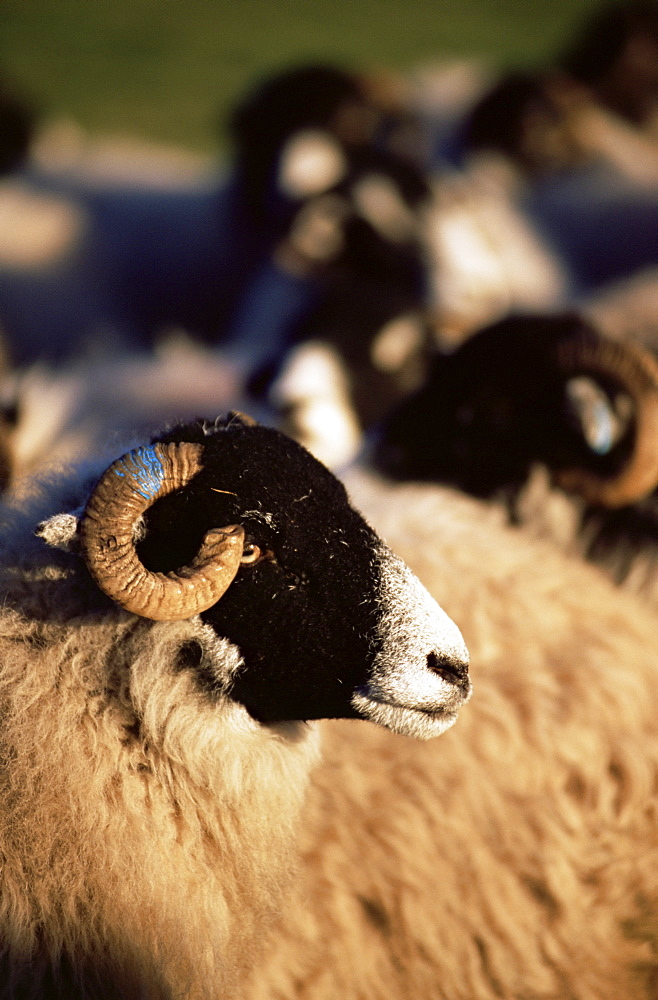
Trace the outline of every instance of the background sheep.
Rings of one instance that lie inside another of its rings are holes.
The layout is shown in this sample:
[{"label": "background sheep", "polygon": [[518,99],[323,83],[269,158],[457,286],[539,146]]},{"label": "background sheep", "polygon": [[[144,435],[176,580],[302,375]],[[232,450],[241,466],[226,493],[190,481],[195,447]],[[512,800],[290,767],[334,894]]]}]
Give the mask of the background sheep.
[{"label": "background sheep", "polygon": [[541,317],[519,317],[501,321],[475,335],[451,356],[437,357],[433,373],[422,389],[404,402],[388,420],[374,449],[374,463],[398,477],[428,479],[449,483],[495,503],[507,519],[600,563],[615,580],[655,601],[658,370],[653,357],[633,345],[606,340],[576,314]]},{"label": "background sheep", "polygon": [[[309,198],[333,190],[354,168],[364,174],[363,158],[381,154],[369,173],[392,171],[383,158],[398,164],[402,157],[385,153],[377,137],[392,113],[382,108],[381,92],[355,74],[331,66],[311,65],[276,73],[249,91],[237,105],[228,124],[236,152],[229,170],[209,163],[191,174],[182,167],[178,178],[144,179],[137,166],[131,179],[89,169],[70,170],[25,157],[0,186],[0,195],[9,207],[13,231],[30,230],[30,220],[41,220],[42,231],[52,219],[52,239],[44,232],[21,257],[19,236],[0,250],[0,313],[14,362],[22,367],[36,360],[60,363],[91,349],[109,354],[115,345],[148,348],[174,326],[208,343],[230,342],[246,355],[245,364],[263,363],[286,343],[296,323],[314,309],[326,294],[327,274],[316,275],[317,260],[287,240],[297,214]],[[351,259],[360,259],[365,236],[361,230]],[[0,119],[0,133],[11,124]]]},{"label": "background sheep", "polygon": [[462,113],[459,127],[454,129],[447,176],[445,157],[436,161],[438,198],[430,235],[434,260],[434,288],[444,343],[454,345],[475,329],[512,311],[566,307],[605,290],[609,284],[631,278],[640,270],[656,266],[656,194],[658,187],[658,147],[651,123],[656,107],[656,62],[658,21],[653,3],[606,4],[571,42],[542,69],[513,68],[485,87]]},{"label": "background sheep", "polygon": [[290,840],[318,748],[314,726],[300,720],[327,715],[362,717],[427,736],[448,727],[469,692],[464,649],[455,627],[348,504],[342,485],[299,446],[277,432],[233,417],[229,421],[181,427],[111,465],[88,496],[95,477],[76,475],[15,512],[3,511],[0,702],[3,769],[1,783],[0,997],[152,998],[234,996],[290,872]]},{"label": "background sheep", "polygon": [[584,564],[568,560],[552,548],[495,523],[495,511],[439,486],[392,485],[354,475],[348,478],[352,496],[461,624],[471,652],[475,695],[457,726],[437,743],[418,746],[406,739],[345,723],[323,723],[323,760],[314,774],[301,832],[303,876],[292,904],[274,928],[266,958],[248,986],[249,998],[383,1000],[438,997],[471,1000],[571,997],[575,1000],[638,1000],[654,996],[657,972],[655,875],[658,843],[655,821],[657,775],[655,617]]},{"label": "background sheep", "polygon": [[[302,66],[263,81],[236,111],[232,120],[246,197],[256,220],[276,218],[282,237],[276,258],[292,272],[302,275],[314,292],[278,338],[265,314],[235,335],[229,347],[239,352],[252,345],[253,370],[247,386],[260,402],[264,400],[283,417],[285,429],[333,466],[351,457],[363,431],[418,380],[426,365],[433,338],[420,316],[426,300],[427,255],[421,232],[431,193],[424,174],[399,138],[411,115],[386,96],[387,81],[347,75],[332,68]],[[321,370],[309,386],[307,372]]]},{"label": "background sheep", "polygon": [[[0,382],[6,399],[8,468],[5,485],[13,497],[32,488],[35,473],[65,467],[72,461],[107,457],[108,462],[126,442],[141,442],[170,422],[192,420],[200,413],[246,405],[242,373],[231,359],[182,335],[170,337],[154,351],[118,351],[108,358],[82,358],[62,368],[35,365],[25,370],[7,369]],[[257,417],[265,411],[250,400],[250,411]]]},{"label": "background sheep", "polygon": [[[398,125],[394,104],[384,93],[384,83],[330,66],[308,65],[277,73],[255,85],[235,107],[229,126],[236,154],[228,176],[210,164],[192,176],[148,182],[136,171],[133,180],[101,173],[90,163],[71,170],[27,159],[0,190],[7,200],[17,184],[27,193],[11,231],[23,233],[27,217],[49,218],[59,208],[68,221],[50,249],[35,250],[24,259],[9,247],[0,256],[0,320],[4,323],[8,353],[22,374],[36,361],[63,370],[67,404],[79,414],[82,379],[97,390],[101,363],[117,396],[126,397],[117,368],[128,365],[118,356],[141,350],[145,355],[178,331],[207,345],[207,369],[215,373],[221,390],[211,409],[238,403],[245,380],[256,406],[264,406],[267,388],[290,348],[310,339],[329,343],[339,358],[348,392],[349,417],[365,427],[416,381],[425,364],[430,339],[426,328],[417,322],[411,338],[391,333],[390,321],[416,312],[423,303],[425,264],[419,224],[430,192],[421,169],[390,147]],[[20,434],[17,464],[29,470],[35,462],[24,458],[36,436]],[[402,341],[392,352],[374,344],[384,327],[386,343]],[[93,418],[102,417],[92,391],[85,392]],[[290,416],[292,401],[271,397]],[[131,409],[141,422],[138,398]],[[210,353],[220,343],[217,359]],[[137,368],[147,359],[135,357]]]},{"label": "background sheep", "polygon": [[561,68],[591,94],[598,104],[620,120],[630,123],[639,130],[655,140],[658,111],[658,12],[651,0],[624,0],[601,6],[583,21],[558,58]]}]

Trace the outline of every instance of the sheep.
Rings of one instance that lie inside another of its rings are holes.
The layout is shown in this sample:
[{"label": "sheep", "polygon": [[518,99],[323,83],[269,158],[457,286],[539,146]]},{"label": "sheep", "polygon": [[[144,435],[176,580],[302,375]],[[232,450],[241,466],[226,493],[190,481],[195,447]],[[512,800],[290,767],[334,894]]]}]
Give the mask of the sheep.
[{"label": "sheep", "polygon": [[481,330],[451,355],[439,356],[425,385],[390,414],[372,448],[372,464],[395,477],[444,481],[495,504],[509,521],[598,563],[615,581],[655,602],[658,593],[655,492],[658,482],[658,368],[653,357],[638,345],[608,340],[576,312],[546,316],[513,316]]},{"label": "sheep", "polygon": [[558,56],[558,63],[563,71],[588,92],[599,105],[620,121],[628,123],[654,140],[658,102],[658,14],[652,0],[619,0],[602,7],[586,18]]},{"label": "sheep", "polygon": [[[434,338],[423,316],[427,293],[427,255],[423,237],[424,219],[430,203],[430,188],[422,172],[408,160],[374,144],[340,144],[329,127],[303,130],[290,136],[279,153],[278,192],[291,216],[288,231],[275,252],[280,265],[316,288],[306,306],[279,336],[269,334],[270,322],[253,322],[225,347],[243,352],[249,343],[255,360],[246,384],[256,400],[275,408],[286,430],[331,466],[340,465],[360,446],[362,434],[389,406],[416,385],[426,370]],[[309,392],[306,372],[321,369],[322,412],[319,416],[315,391]],[[348,430],[337,439],[333,430],[339,424]]]},{"label": "sheep", "polygon": [[298,193],[287,233],[277,251],[277,258],[290,272],[308,275],[316,284],[316,293],[308,308],[290,327],[283,341],[268,348],[260,364],[279,365],[283,353],[296,343],[311,340],[328,341],[346,357],[348,369],[353,370],[359,412],[364,411],[365,420],[372,402],[360,382],[368,383],[361,370],[372,371],[367,349],[382,325],[401,314],[422,309],[426,291],[426,261],[422,234],[423,218],[430,199],[430,189],[422,172],[400,157],[375,147],[340,150],[330,133],[295,137],[280,169],[295,172],[291,163],[304,157],[302,142],[315,144],[317,157],[341,156],[340,174],[315,192],[303,196]]},{"label": "sheep", "polygon": [[470,650],[475,695],[456,727],[434,744],[420,745],[389,733],[344,722],[322,723],[323,759],[314,773],[300,831],[302,874],[289,903],[272,929],[263,961],[255,967],[246,994],[253,1000],[522,1000],[647,1000],[654,996],[658,971],[656,905],[658,747],[654,730],[658,699],[655,615],[589,567],[496,522],[495,513],[477,501],[435,484],[392,484],[355,468],[344,477],[355,501],[459,623]]},{"label": "sheep", "polygon": [[2,512],[0,726],[2,769],[0,783],[0,997],[81,1000],[237,997],[294,866],[293,836],[317,750],[318,717],[363,718],[424,739],[448,729],[470,694],[466,649],[456,627],[347,501],[344,487],[330,472],[279,431],[231,413],[222,420],[179,425],[117,459],[103,472],[87,464],[33,492],[28,502]]},{"label": "sheep", "polygon": [[175,162],[155,180],[143,174],[137,147],[134,175],[96,168],[91,153],[70,169],[27,158],[1,186],[3,209],[8,207],[12,233],[0,250],[0,313],[16,364],[23,366],[37,360],[60,364],[78,354],[110,344],[148,348],[172,327],[182,327],[205,343],[230,342],[245,351],[267,352],[264,340],[286,337],[297,319],[313,308],[324,289],[307,260],[292,252],[287,238],[297,212],[310,195],[333,189],[351,161],[375,150],[375,134],[392,116],[381,108],[381,89],[357,75],[331,66],[312,65],[274,74],[239,100],[226,126],[235,151],[230,169],[206,162],[190,171],[181,153],[178,175]]},{"label": "sheep", "polygon": [[[657,204],[656,179],[639,181],[606,155],[604,134],[599,141],[580,114],[593,116],[572,93],[562,78],[551,71],[512,73],[502,78],[473,111],[465,127],[464,147],[468,156],[489,155],[501,158],[513,180],[508,186],[513,195],[513,203],[539,238],[556,256],[568,280],[567,293],[573,296],[586,295],[658,262],[658,242],[655,237]],[[617,149],[618,138],[607,143]],[[632,151],[628,157],[637,160],[637,153]]]},{"label": "sheep", "polygon": [[[8,457],[4,488],[12,499],[31,489],[36,475],[45,470],[61,469],[73,461],[103,457],[112,458],[114,450],[127,442],[138,443],[156,432],[167,423],[193,420],[200,412],[218,412],[223,409],[247,408],[241,373],[233,360],[220,352],[201,345],[179,332],[168,338],[154,351],[118,351],[110,358],[80,359],[63,368],[35,365],[25,370],[6,369],[4,380]],[[252,415],[261,419],[267,415],[250,400]]]}]

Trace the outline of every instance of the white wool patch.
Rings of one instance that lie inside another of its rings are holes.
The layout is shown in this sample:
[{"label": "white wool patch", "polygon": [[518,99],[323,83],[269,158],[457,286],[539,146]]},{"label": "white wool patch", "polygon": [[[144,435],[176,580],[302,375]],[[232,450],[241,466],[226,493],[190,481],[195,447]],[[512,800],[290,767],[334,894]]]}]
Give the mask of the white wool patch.
[{"label": "white wool patch", "polygon": [[287,416],[285,430],[329,469],[337,470],[354,459],[361,447],[362,441],[361,429],[352,409],[341,401],[318,399],[299,404]]},{"label": "white wool patch", "polygon": [[567,284],[560,262],[538,237],[516,203],[515,178],[497,158],[478,157],[465,173],[446,174],[436,186],[433,206],[425,217],[424,244],[429,258],[434,301],[438,304],[442,318],[442,344],[454,348],[471,331],[511,311],[551,309],[566,298]]},{"label": "white wool patch", "polygon": [[368,684],[353,696],[352,705],[364,716],[401,734],[422,738],[430,738],[443,732],[456,721],[458,711],[470,695],[470,686],[465,679],[459,680],[455,674],[459,672],[465,673],[468,662],[468,653],[459,629],[439,606],[402,560],[383,546],[378,554],[382,581],[380,599],[383,613],[377,633],[383,647],[376,657]]},{"label": "white wool patch", "polygon": [[413,238],[417,231],[417,219],[413,212],[406,204],[392,181],[383,175],[372,174],[365,177],[354,186],[353,194],[355,203],[360,214],[386,239],[396,242],[403,242]]},{"label": "white wool patch", "polygon": [[207,666],[209,665],[224,689],[228,687],[232,679],[243,664],[242,655],[238,647],[225,638],[217,635],[212,626],[198,618],[195,621],[197,636],[201,644]]},{"label": "white wool patch", "polygon": [[349,390],[348,376],[343,362],[336,350],[329,345],[318,341],[311,341],[292,349],[282,373],[272,386],[269,396],[272,405],[287,413],[285,431],[300,442],[316,457],[330,468],[338,468],[353,459],[361,446],[362,437],[360,424],[354,412]]},{"label": "white wool patch", "polygon": [[4,181],[0,188],[0,264],[5,267],[24,268],[40,268],[54,265],[77,248],[88,225],[88,221],[83,209],[72,201],[62,196],[33,191],[20,181],[12,179]]},{"label": "white wool patch", "polygon": [[348,381],[341,357],[333,347],[320,341],[307,341],[292,350],[289,354],[282,374],[277,378],[270,391],[270,400],[276,405],[287,405],[293,402],[319,397],[332,399],[345,397],[348,391]]},{"label": "white wool patch", "polygon": [[37,526],[35,533],[46,542],[49,546],[66,551],[77,549],[77,540],[78,518],[74,513],[61,513],[51,517]]},{"label": "white wool patch", "polygon": [[373,365],[377,370],[387,373],[396,373],[415,354],[420,352],[424,337],[424,330],[419,316],[411,314],[396,317],[384,325],[377,334],[370,347],[370,358]]},{"label": "white wool patch", "polygon": [[289,196],[300,200],[317,195],[334,186],[342,180],[347,170],[347,162],[341,147],[329,133],[315,129],[300,131],[290,139],[284,148],[280,162],[278,181],[280,189]]}]

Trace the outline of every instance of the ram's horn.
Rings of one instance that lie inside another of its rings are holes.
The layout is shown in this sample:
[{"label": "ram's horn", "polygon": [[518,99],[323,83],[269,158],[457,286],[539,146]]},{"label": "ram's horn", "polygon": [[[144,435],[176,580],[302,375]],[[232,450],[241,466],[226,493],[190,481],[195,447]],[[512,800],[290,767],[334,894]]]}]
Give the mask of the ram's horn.
[{"label": "ram's horn", "polygon": [[563,375],[570,377],[579,375],[604,378],[629,396],[634,406],[634,438],[632,451],[624,465],[613,475],[606,477],[584,469],[561,470],[555,477],[559,485],[582,496],[589,502],[608,507],[620,507],[637,501],[655,490],[658,483],[658,365],[652,356],[638,346],[590,336],[575,337],[560,344],[558,350],[558,365]]},{"label": "ram's horn", "polygon": [[135,449],[114,462],[100,478],[87,504],[80,526],[83,553],[92,576],[104,592],[126,610],[147,618],[163,621],[184,620],[207,609],[219,600],[236,575],[243,552],[244,531],[241,526],[231,525],[213,530],[207,533],[196,556],[188,566],[166,573],[149,571],[141,562],[136,551],[134,538],[136,522],[156,500],[186,485],[202,467],[203,445],[182,442],[148,446]]},{"label": "ram's horn", "polygon": [[249,415],[237,410],[230,410],[226,419],[226,425],[229,426],[235,424],[239,424],[243,426],[250,427],[257,426],[257,421]]}]

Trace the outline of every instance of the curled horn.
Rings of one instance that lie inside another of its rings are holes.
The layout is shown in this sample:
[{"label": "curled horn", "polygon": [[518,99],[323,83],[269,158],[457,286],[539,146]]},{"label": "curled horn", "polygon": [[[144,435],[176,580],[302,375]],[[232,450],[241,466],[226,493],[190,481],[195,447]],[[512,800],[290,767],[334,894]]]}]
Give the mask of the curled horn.
[{"label": "curled horn", "polygon": [[253,427],[257,426],[257,421],[249,415],[237,410],[231,410],[228,414],[226,421],[227,426],[235,424],[239,424],[246,427]]},{"label": "curled horn", "polygon": [[568,490],[578,493],[590,502],[609,507],[619,507],[635,502],[652,492],[658,484],[658,365],[651,355],[638,346],[590,336],[580,336],[565,341],[558,346],[558,365],[563,375],[569,377],[577,375],[602,376],[613,382],[630,397],[634,405],[634,439],[632,451],[627,461],[617,473],[607,477],[582,469],[561,470],[555,477],[558,484]]},{"label": "curled horn", "polygon": [[183,620],[207,609],[219,600],[236,575],[243,552],[244,531],[241,526],[233,525],[211,530],[205,536],[198,553],[188,566],[166,573],[149,571],[141,562],[135,548],[134,531],[136,522],[156,500],[186,485],[202,467],[203,445],[183,442],[137,448],[115,461],[100,478],[87,504],[80,528],[83,553],[90,571],[99,587],[125,610],[150,619],[164,621]]}]

